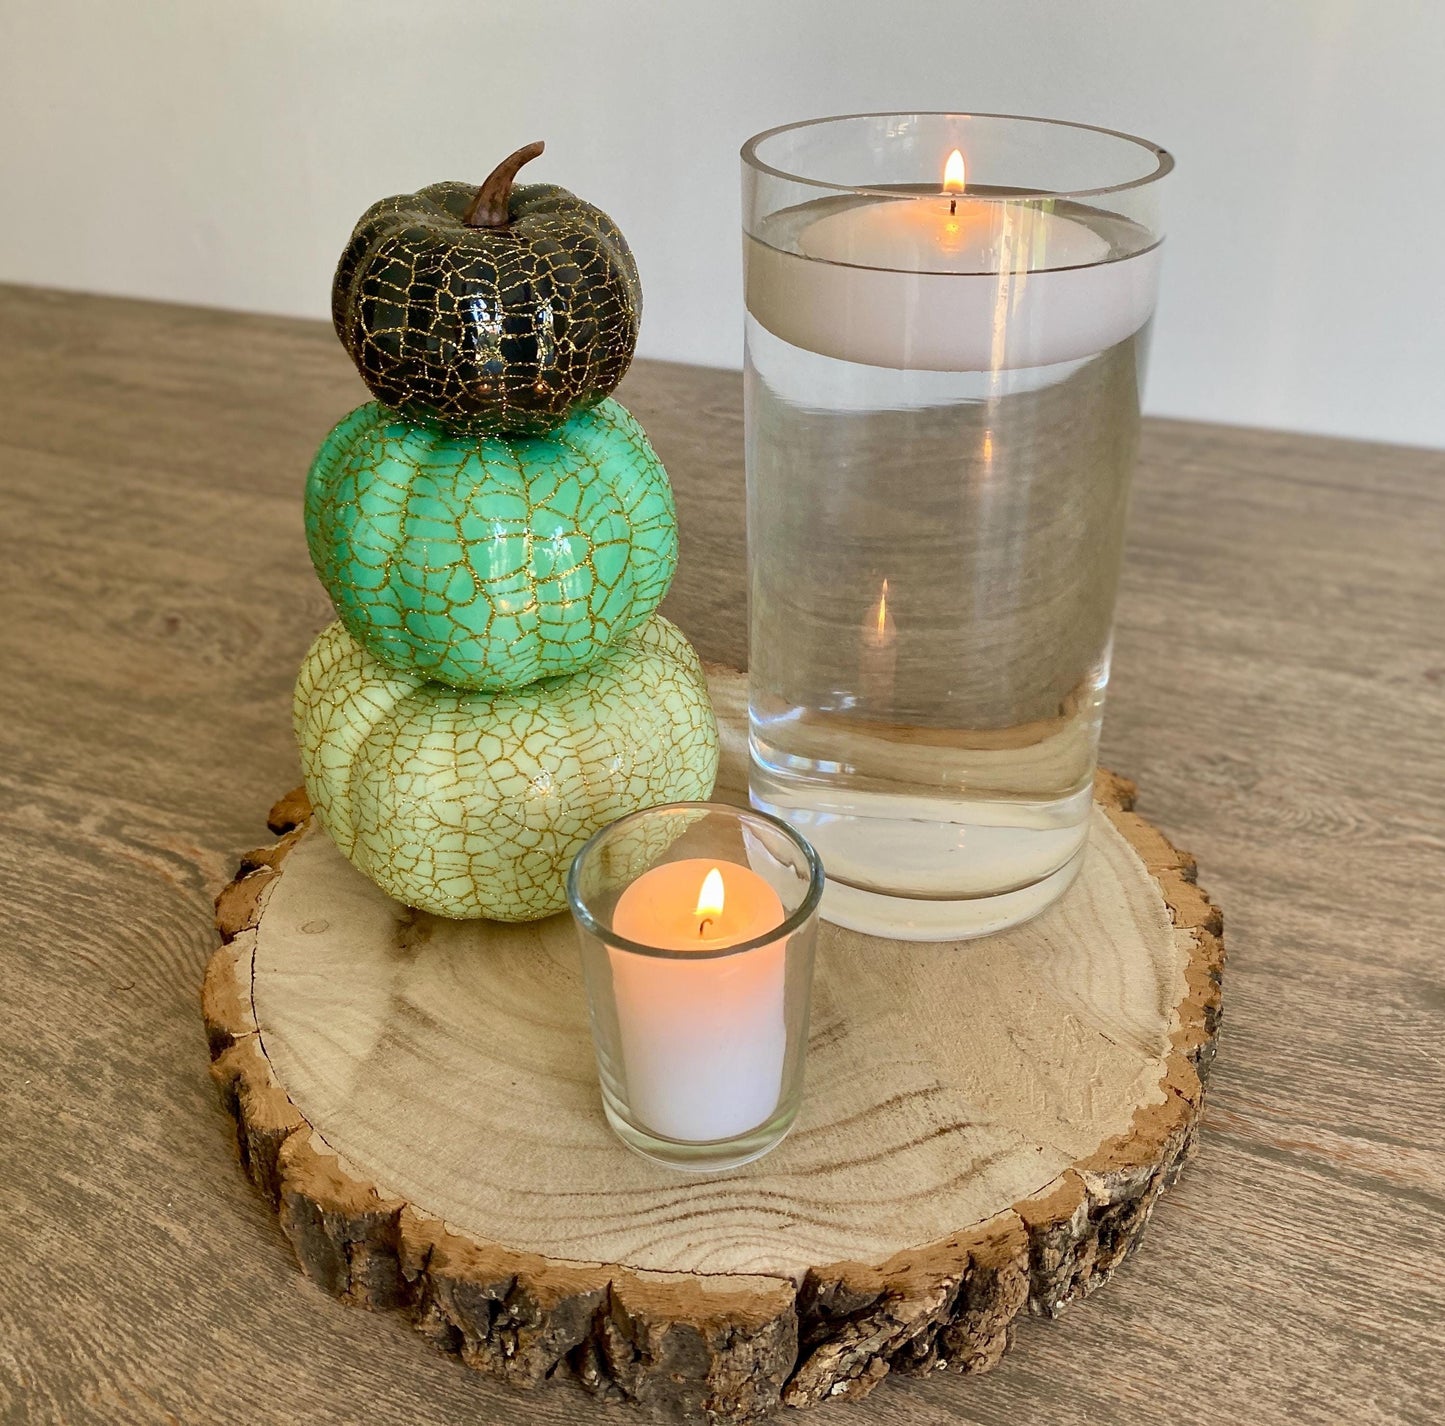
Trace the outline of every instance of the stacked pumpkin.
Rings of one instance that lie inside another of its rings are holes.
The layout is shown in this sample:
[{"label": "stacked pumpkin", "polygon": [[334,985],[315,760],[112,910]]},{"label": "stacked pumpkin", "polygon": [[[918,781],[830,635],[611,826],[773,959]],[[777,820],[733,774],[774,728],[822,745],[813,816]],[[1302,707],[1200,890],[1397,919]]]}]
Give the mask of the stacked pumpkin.
[{"label": "stacked pumpkin", "polygon": [[350,861],[397,900],[447,917],[526,921],[562,909],[567,865],[584,840],[608,821],[646,805],[708,796],[717,770],[718,738],[698,657],[677,629],[655,612],[676,569],[677,533],[671,486],[639,423],[611,396],[635,350],[642,298],[635,263],[623,235],[603,212],[555,185],[514,186],[518,169],[543,149],[538,143],[511,155],[479,189],[448,182],[375,204],[360,220],[336,272],[332,309],[338,334],[376,400],[349,414],[322,443],[307,480],[306,529],[312,560],[339,616],[310,649],[296,687],[294,718],[308,793],[321,823]]}]

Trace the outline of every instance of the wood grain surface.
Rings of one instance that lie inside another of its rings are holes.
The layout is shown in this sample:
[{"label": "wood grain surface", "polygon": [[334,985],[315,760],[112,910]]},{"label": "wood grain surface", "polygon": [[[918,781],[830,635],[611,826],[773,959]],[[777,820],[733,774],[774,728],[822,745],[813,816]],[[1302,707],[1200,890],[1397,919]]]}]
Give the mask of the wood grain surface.
[{"label": "wood grain surface", "polygon": [[793,1135],[764,1162],[702,1185],[696,1214],[679,1213],[680,1180],[615,1143],[599,1113],[574,930],[564,915],[522,929],[429,919],[402,967],[395,910],[315,829],[288,856],[258,938],[252,998],[273,1068],[304,1114],[361,1171],[472,1234],[554,1257],[666,1271],[800,1276],[813,1262],[878,1259],[976,1223],[1035,1191],[1130,1125],[1136,1106],[1160,1103],[1171,1010],[1185,995],[1186,948],[1176,944],[1162,900],[1128,847],[1100,813],[1094,831],[1098,852],[1060,914],[992,940],[972,956],[910,946],[885,961],[872,939],[825,925],[815,1000],[818,1045],[806,1108]]},{"label": "wood grain surface", "polygon": [[[286,715],[295,667],[328,611],[309,569],[299,520],[302,477],[317,442],[364,393],[327,327],[316,324],[11,289],[0,292],[0,827],[0,1419],[24,1422],[575,1422],[582,1410],[617,1424],[648,1419],[562,1390],[525,1396],[434,1357],[397,1320],[347,1311],[305,1282],[234,1159],[209,1080],[194,995],[213,942],[209,901],[261,833],[266,796],[299,780]],[[1229,1011],[1204,1122],[1205,1149],[1157,1210],[1145,1246],[1086,1309],[1021,1327],[1028,1340],[988,1377],[916,1380],[814,1418],[866,1422],[1432,1422],[1445,1412],[1445,751],[1445,455],[1261,432],[1153,421],[1145,435],[1121,599],[1104,757],[1144,787],[1143,813],[1199,857],[1230,920]],[[712,659],[744,657],[740,380],[729,374],[643,363],[622,389],[674,477],[682,529],[682,574],[666,609]]]},{"label": "wood grain surface", "polygon": [[[1101,770],[1084,867],[1066,895],[1033,923],[966,945],[885,942],[823,923],[819,930],[806,1099],[792,1134],[764,1160],[690,1182],[625,1150],[601,1117],[575,933],[567,914],[524,925],[450,921],[397,905],[342,857],[298,788],[267,816],[280,840],[247,854],[216,902],[222,944],[208,963],[201,999],[215,1082],[236,1124],[239,1155],[311,1279],[342,1302],[403,1312],[435,1346],[512,1385],[579,1381],[596,1394],[674,1410],[677,1421],[742,1426],[778,1409],[865,1397],[891,1376],[987,1372],[1003,1357],[1021,1312],[1052,1316],[1106,1283],[1137,1244],[1159,1195],[1177,1181],[1194,1141],[1218,1030],[1223,956],[1219,913],[1194,880],[1195,864],[1133,810],[1134,785]],[[747,675],[711,664],[708,681],[723,744],[716,796],[747,805]]]},{"label": "wood grain surface", "polygon": [[471,1236],[551,1258],[680,1273],[767,1274],[800,1280],[809,1267],[841,1261],[878,1261],[969,1227],[1040,1191],[1072,1164],[1129,1129],[1136,1108],[1161,1104],[1172,1012],[1185,996],[1190,943],[1176,940],[1161,894],[1125,841],[1098,812],[1087,866],[1058,913],[967,949],[911,944],[894,948],[826,924],[821,930],[807,1099],[793,1134],[766,1159],[720,1178],[695,1180],[696,1205],[687,1203],[684,1180],[618,1144],[601,1115],[574,929],[565,914],[519,927],[405,915],[350,865],[314,822],[286,857],[258,928],[249,998],[274,1075],[307,1120],[363,1177]]}]

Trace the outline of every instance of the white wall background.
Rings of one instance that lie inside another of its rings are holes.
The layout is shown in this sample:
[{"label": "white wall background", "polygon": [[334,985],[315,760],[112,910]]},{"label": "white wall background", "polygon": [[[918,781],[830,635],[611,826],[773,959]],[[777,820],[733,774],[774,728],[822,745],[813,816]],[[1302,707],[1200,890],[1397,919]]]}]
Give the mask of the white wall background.
[{"label": "white wall background", "polygon": [[529,174],[570,187],[611,211],[634,242],[646,289],[643,355],[737,366],[741,334],[737,146],[753,131],[823,113],[899,108],[1022,111],[1124,128],[1165,144],[1179,161],[1148,404],[1159,413],[1445,446],[1445,5],[1420,0],[910,0],[124,0],[0,0],[0,278],[281,313],[324,315],[332,267],[355,218],[372,199],[446,177],[478,181],[505,152],[539,136],[549,149]]}]

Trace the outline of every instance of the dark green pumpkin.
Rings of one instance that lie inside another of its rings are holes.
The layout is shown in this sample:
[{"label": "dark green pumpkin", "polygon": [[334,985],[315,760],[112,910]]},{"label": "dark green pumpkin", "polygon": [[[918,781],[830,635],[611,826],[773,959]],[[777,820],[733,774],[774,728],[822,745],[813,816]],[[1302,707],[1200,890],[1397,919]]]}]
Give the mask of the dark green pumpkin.
[{"label": "dark green pumpkin", "polygon": [[481,187],[449,181],[377,202],[361,217],[338,266],[333,285],[333,319],[339,337],[374,396],[416,422],[438,422],[457,432],[479,435],[540,435],[560,425],[574,409],[594,404],[614,390],[632,361],[640,321],[641,291],[636,265],[625,237],[605,213],[554,184],[512,186],[517,169],[543,148],[535,143],[510,156]]}]

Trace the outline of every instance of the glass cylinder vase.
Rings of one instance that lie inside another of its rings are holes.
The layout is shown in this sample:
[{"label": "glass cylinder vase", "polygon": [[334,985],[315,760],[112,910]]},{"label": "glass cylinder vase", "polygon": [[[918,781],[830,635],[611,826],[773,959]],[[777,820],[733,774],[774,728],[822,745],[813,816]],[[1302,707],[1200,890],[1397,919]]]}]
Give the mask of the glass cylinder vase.
[{"label": "glass cylinder vase", "polygon": [[640,811],[603,828],[579,851],[569,875],[568,894],[579,936],[604,1111],[612,1128],[627,1146],[658,1162],[690,1171],[727,1170],[761,1156],[783,1139],[796,1117],[801,1097],[822,871],[817,854],[792,828],[766,814],[720,804],[680,803]]},{"label": "glass cylinder vase", "polygon": [[824,119],[768,131],[743,147],[752,802],[805,832],[826,864],[825,918],[856,929],[903,939],[957,939],[991,932],[1034,916],[1064,892],[1079,868],[1086,839],[1149,328],[1155,302],[1162,235],[1157,199],[1173,160],[1152,143],[1096,128],[1010,116],[895,113]]}]

